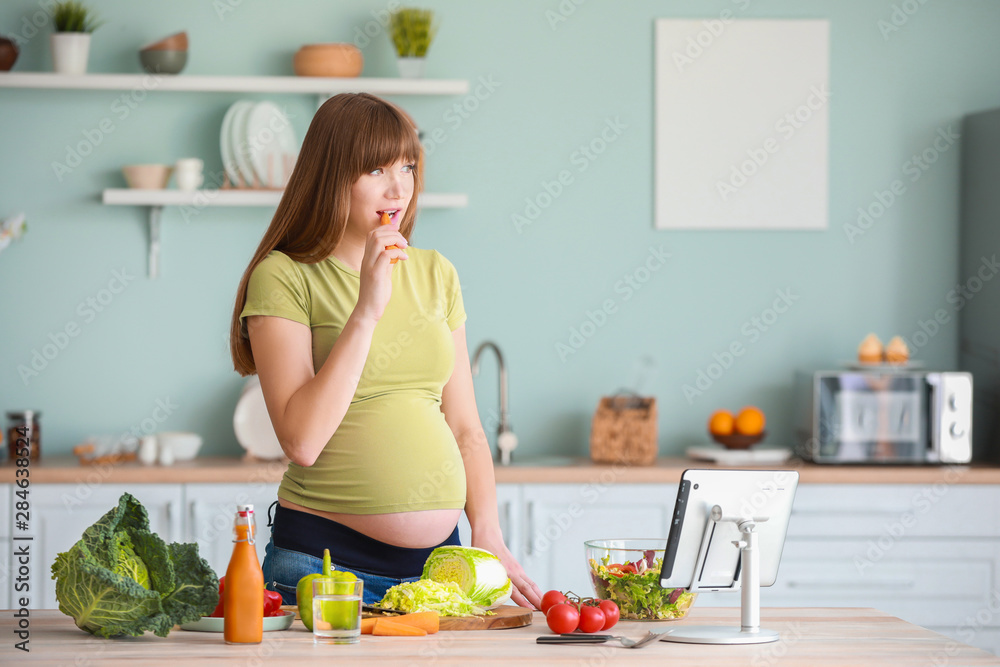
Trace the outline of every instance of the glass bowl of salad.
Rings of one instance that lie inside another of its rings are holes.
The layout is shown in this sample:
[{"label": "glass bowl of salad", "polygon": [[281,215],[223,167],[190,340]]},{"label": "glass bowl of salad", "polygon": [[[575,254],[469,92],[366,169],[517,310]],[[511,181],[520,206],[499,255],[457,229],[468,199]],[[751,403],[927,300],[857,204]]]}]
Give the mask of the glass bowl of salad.
[{"label": "glass bowl of salad", "polygon": [[661,588],[659,582],[666,539],[610,539],[585,541],[585,549],[592,582],[597,597],[614,601],[618,605],[622,619],[645,620],[678,620],[686,616],[697,594],[681,588]]}]

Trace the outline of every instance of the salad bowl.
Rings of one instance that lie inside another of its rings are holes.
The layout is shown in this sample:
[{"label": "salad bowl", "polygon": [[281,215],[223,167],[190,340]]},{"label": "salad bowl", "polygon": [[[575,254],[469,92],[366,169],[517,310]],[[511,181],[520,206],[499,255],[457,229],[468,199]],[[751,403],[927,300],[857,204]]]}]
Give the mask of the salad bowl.
[{"label": "salad bowl", "polygon": [[682,588],[662,588],[659,583],[666,539],[610,539],[585,541],[586,558],[596,597],[613,601],[618,605],[622,619],[643,620],[678,620],[686,616],[697,595]]}]

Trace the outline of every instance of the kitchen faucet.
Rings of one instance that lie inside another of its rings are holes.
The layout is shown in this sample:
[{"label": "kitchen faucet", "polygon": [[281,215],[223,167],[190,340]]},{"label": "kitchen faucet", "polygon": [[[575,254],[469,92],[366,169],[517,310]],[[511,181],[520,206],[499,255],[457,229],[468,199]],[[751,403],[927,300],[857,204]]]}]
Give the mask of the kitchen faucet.
[{"label": "kitchen faucet", "polygon": [[500,423],[498,427],[496,444],[498,451],[501,465],[509,465],[511,452],[517,447],[518,442],[517,437],[510,429],[508,419],[507,380],[507,373],[502,354],[498,346],[491,341],[485,341],[478,346],[472,358],[471,369],[473,377],[479,374],[479,358],[484,349],[490,348],[496,353],[499,369],[499,381]]}]

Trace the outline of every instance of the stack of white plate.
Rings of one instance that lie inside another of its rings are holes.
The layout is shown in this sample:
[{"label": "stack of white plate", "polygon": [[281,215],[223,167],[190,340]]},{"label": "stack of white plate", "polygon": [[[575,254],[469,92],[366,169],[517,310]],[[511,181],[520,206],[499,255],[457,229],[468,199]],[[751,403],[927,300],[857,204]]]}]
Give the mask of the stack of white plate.
[{"label": "stack of white plate", "polygon": [[269,101],[257,102],[241,100],[234,103],[228,110],[223,120],[220,136],[220,146],[224,169],[232,185],[255,186],[280,189],[286,185],[297,156],[298,146],[294,131],[288,118],[279,107]]}]

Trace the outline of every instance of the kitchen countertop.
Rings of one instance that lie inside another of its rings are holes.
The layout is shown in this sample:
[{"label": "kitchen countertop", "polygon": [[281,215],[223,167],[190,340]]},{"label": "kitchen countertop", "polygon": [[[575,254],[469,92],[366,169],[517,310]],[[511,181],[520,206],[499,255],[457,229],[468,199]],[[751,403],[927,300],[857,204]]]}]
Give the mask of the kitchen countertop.
[{"label": "kitchen countertop", "polygon": [[[535,613],[532,626],[494,631],[446,632],[415,638],[361,636],[360,644],[343,646],[316,645],[299,620],[287,631],[265,633],[261,645],[227,646],[219,634],[174,630],[164,639],[148,633],[141,637],[103,640],[77,629],[71,618],[55,610],[31,611],[28,653],[15,649],[15,620],[11,611],[0,612],[0,663],[76,664],[79,660],[98,663],[129,662],[146,666],[208,661],[217,664],[283,664],[330,661],[333,657],[358,662],[405,664],[428,661],[437,665],[508,664],[517,659],[533,664],[584,664],[589,665],[628,664],[696,664],[706,667],[738,664],[797,665],[1000,665],[999,657],[873,609],[861,608],[762,608],[761,626],[779,631],[783,639],[771,644],[735,646],[711,646],[656,642],[642,649],[628,650],[615,644],[555,646],[535,644],[536,636],[549,633],[540,612]],[[611,632],[634,637],[684,624],[739,625],[739,609],[695,608],[684,621],[652,623],[622,621]]]},{"label": "kitchen countertop", "polygon": [[[193,460],[178,462],[171,466],[147,466],[134,462],[109,465],[81,466],[74,457],[51,457],[30,466],[31,483],[95,483],[278,483],[288,464],[283,461],[248,461],[233,457],[198,457]],[[549,457],[521,461],[506,467],[494,464],[497,483],[571,483],[575,484],[642,483],[678,483],[684,470],[690,468],[713,469],[731,467],[681,458],[660,458],[651,466],[597,465],[587,458]],[[853,466],[819,465],[793,460],[776,466],[737,466],[743,468],[788,469],[800,472],[800,483],[841,484],[1000,484],[1000,466],[981,464],[958,466]],[[16,468],[9,463],[0,465],[0,483],[14,483]]]}]

